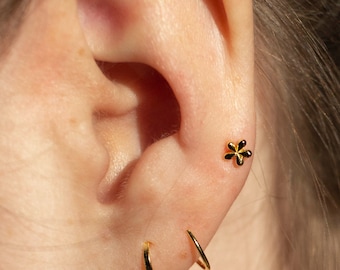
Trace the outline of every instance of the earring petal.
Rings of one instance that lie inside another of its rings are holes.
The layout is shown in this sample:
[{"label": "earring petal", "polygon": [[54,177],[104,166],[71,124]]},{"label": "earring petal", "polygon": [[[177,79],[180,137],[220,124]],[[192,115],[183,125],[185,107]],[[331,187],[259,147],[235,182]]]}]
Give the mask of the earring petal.
[{"label": "earring petal", "polygon": [[229,153],[225,154],[225,159],[232,159],[235,155],[235,153]]},{"label": "earring petal", "polygon": [[236,155],[236,160],[238,165],[241,166],[244,164],[244,159],[242,155],[238,153]]},{"label": "earring petal", "polygon": [[246,141],[245,140],[241,140],[238,145],[238,151],[239,151],[246,146]]},{"label": "earring petal", "polygon": [[228,146],[229,149],[235,152],[236,152],[236,146],[231,142],[229,142],[227,146]]},{"label": "earring petal", "polygon": [[239,153],[244,157],[247,157],[248,158],[252,156],[252,152],[249,150]]}]

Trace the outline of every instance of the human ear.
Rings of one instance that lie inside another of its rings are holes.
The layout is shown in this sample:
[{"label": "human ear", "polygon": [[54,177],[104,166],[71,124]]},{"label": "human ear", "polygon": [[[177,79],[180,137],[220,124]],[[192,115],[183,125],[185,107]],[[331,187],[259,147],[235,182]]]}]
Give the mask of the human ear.
[{"label": "human ear", "polygon": [[[97,1],[79,0],[79,12],[85,37],[95,59],[106,67],[103,72],[110,70],[110,78],[114,81],[118,80],[135,95],[137,102],[133,113],[126,118],[112,114],[99,124],[98,130],[111,155],[111,165],[106,177],[98,187],[98,195],[105,211],[113,212],[111,221],[115,229],[113,233],[123,246],[129,246],[132,255],[123,262],[139,261],[141,243],[147,240],[151,242],[154,269],[185,269],[196,260],[196,254],[186,234],[186,229],[193,230],[204,248],[209,241],[244,184],[250,170],[252,158],[246,159],[243,166],[238,166],[234,160],[225,160],[226,144],[231,142],[236,144],[243,139],[247,141],[246,149],[253,150],[255,142],[255,116],[253,83],[253,29],[251,1],[226,0],[221,2],[205,1],[117,1],[109,0]],[[114,141],[118,128],[126,127],[139,138],[152,133],[146,130],[161,127],[171,135],[148,140],[146,146],[143,139],[130,145],[127,136]],[[120,160],[116,158],[115,152],[120,144],[125,144],[127,152],[133,152],[129,145],[139,149],[140,153],[125,156],[123,166],[119,165]],[[152,84],[152,78],[159,80],[159,76],[154,75],[156,71],[168,84]],[[157,88],[169,84],[172,93],[164,94],[166,88]],[[166,124],[176,126],[166,128],[163,119],[175,119]],[[138,84],[129,84],[129,75],[133,81],[138,76]],[[152,104],[164,103],[164,107],[155,106],[154,112]],[[180,118],[172,106],[178,106]],[[162,120],[156,120],[162,115]]]}]

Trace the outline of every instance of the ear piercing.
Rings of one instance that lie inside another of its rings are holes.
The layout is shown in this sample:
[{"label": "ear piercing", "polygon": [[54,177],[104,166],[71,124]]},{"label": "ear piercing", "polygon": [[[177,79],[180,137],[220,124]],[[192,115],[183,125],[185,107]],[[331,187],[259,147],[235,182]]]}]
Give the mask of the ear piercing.
[{"label": "ear piercing", "polygon": [[[243,148],[246,146],[246,140],[242,140],[237,144],[230,142],[226,145],[230,151],[226,152],[224,157],[227,161],[235,157],[236,158],[236,162],[238,166],[242,166],[244,163],[244,158],[248,158],[252,156],[252,152]],[[191,231],[187,230],[188,235],[193,242],[200,255],[200,257],[197,262],[197,263],[202,269],[206,269],[210,270],[210,264],[203,250],[198,241]],[[143,256],[144,260],[145,270],[153,270],[151,263],[150,254],[150,246],[151,242],[147,241],[143,245]]]},{"label": "ear piercing", "polygon": [[228,159],[233,159],[231,158],[236,157],[236,161],[237,165],[242,166],[244,163],[244,158],[248,158],[252,156],[252,152],[249,150],[242,149],[246,146],[246,140],[242,140],[237,144],[236,145],[230,141],[227,145],[230,151],[226,153],[225,154],[224,158],[230,160]]},{"label": "ear piercing", "polygon": [[145,268],[147,270],[151,270],[153,269],[151,263],[150,255],[149,251],[150,247],[150,243],[151,242],[148,241],[144,242],[143,249],[143,253]]},{"label": "ear piercing", "polygon": [[210,264],[202,248],[196,238],[190,230],[187,230],[187,232],[189,235],[191,239],[194,243],[202,259],[203,260],[199,259],[196,263],[204,269],[210,269]]},{"label": "ear piercing", "polygon": [[[206,269],[210,270],[210,265],[208,260],[202,248],[196,238],[190,230],[187,230],[187,232],[191,239],[194,243],[201,257],[196,263],[202,267],[202,269]],[[143,256],[144,260],[145,270],[151,270],[153,269],[151,264],[150,253],[150,244],[152,244],[148,241],[145,241],[143,245]]]}]

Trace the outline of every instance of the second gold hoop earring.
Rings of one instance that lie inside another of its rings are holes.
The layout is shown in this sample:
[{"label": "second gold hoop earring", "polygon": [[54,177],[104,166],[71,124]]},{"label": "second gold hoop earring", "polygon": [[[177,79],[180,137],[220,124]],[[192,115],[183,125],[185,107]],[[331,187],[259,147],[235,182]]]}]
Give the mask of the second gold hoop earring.
[{"label": "second gold hoop earring", "polygon": [[144,242],[143,249],[143,259],[144,257],[145,270],[153,270],[151,263],[150,254],[150,242],[148,241],[146,242]]},{"label": "second gold hoop earring", "polygon": [[187,232],[191,239],[194,243],[201,257],[202,258],[198,260],[197,263],[199,265],[204,269],[211,269],[210,266],[210,264],[203,250],[198,241],[191,231],[189,230],[187,230]]}]

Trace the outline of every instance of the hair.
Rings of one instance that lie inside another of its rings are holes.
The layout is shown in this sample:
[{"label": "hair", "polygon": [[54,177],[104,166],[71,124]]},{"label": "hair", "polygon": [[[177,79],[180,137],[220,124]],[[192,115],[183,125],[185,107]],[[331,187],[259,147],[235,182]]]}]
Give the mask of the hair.
[{"label": "hair", "polygon": [[[284,198],[274,198],[279,217],[282,221],[282,233],[285,237],[286,243],[280,250],[283,263],[290,269],[336,269],[340,264],[340,196],[340,176],[338,152],[340,148],[340,120],[339,73],[333,61],[327,54],[325,45],[316,38],[316,31],[328,43],[329,49],[335,41],[326,33],[331,33],[327,20],[335,21],[340,8],[338,3],[329,1],[318,1],[314,3],[304,0],[254,0],[255,30],[256,88],[260,112],[269,124],[265,128],[275,146],[278,160],[277,177],[277,188],[281,189],[281,183],[288,183],[289,189]],[[0,55],[4,53],[19,31],[29,1],[13,0],[1,0],[0,5],[0,34],[1,38]],[[328,10],[332,15],[327,16],[322,13]]]},{"label": "hair", "polygon": [[[323,21],[318,20],[321,14],[310,9],[312,6],[310,2],[283,0],[259,0],[254,2],[255,24],[255,50],[257,81],[256,90],[263,116],[267,118],[272,115],[277,118],[266,120],[271,124],[275,123],[275,127],[267,127],[275,146],[279,165],[276,182],[278,190],[284,182],[290,186],[284,198],[274,198],[277,209],[281,212],[282,232],[286,238],[286,245],[281,247],[282,257],[289,269],[336,269],[340,264],[340,229],[338,225],[340,220],[340,177],[338,149],[340,149],[340,107],[338,70],[327,54],[325,46],[316,37],[314,32],[327,25],[326,16],[321,17]],[[338,12],[340,6],[328,0],[329,9]],[[269,85],[263,89],[263,84]]]},{"label": "hair", "polygon": [[0,57],[5,54],[11,43],[18,33],[21,24],[24,19],[26,9],[30,1],[26,0],[1,0],[0,3]]}]

